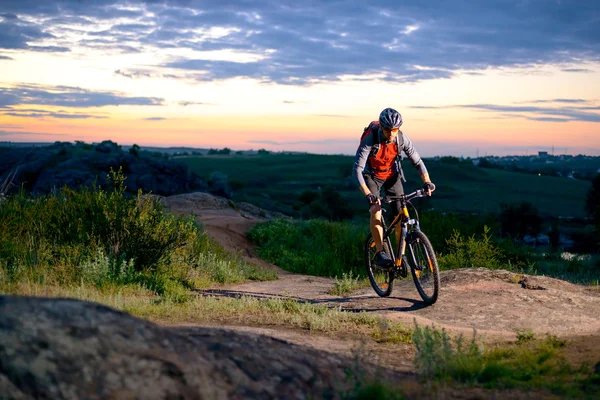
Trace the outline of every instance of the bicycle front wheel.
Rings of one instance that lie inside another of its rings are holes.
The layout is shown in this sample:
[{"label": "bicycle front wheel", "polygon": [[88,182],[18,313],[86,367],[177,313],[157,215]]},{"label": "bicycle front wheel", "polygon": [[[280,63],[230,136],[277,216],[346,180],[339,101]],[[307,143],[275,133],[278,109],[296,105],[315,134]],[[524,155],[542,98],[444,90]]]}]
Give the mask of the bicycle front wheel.
[{"label": "bicycle front wheel", "polygon": [[[393,289],[394,271],[382,269],[375,264],[374,259],[377,252],[376,246],[372,235],[370,234],[365,243],[365,257],[366,267],[370,283],[376,293],[382,297],[386,297],[390,295]],[[392,258],[393,258],[391,242],[389,238],[384,238],[383,245],[384,251]]]},{"label": "bicycle front wheel", "polygon": [[417,289],[424,302],[428,304],[432,304],[436,302],[439,294],[440,286],[439,270],[437,260],[432,246],[425,234],[419,231],[414,231],[409,234],[407,239],[406,260],[410,267],[414,282]]}]

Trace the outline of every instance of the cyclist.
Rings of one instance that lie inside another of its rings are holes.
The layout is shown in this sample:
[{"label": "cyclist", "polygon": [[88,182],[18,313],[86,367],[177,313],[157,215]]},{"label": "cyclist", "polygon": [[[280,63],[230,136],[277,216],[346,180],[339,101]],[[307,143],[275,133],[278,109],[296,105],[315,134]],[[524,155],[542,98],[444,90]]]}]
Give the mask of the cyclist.
[{"label": "cyclist", "polygon": [[[402,115],[393,108],[385,108],[380,114],[378,121],[373,121],[365,130],[355,157],[353,172],[354,179],[358,181],[359,187],[369,204],[370,218],[370,228],[377,250],[375,258],[375,264],[384,268],[392,267],[392,261],[389,255],[384,251],[382,242],[383,230],[381,219],[381,204],[380,193],[382,188],[388,196],[398,196],[404,193],[401,180],[403,176],[400,164],[400,157],[403,150],[417,169],[424,183],[424,188],[428,196],[435,190],[435,186],[431,181],[427,170],[423,161],[415,149],[410,139],[399,129],[402,124]],[[392,202],[392,209],[395,216],[399,211],[399,202]],[[396,232],[396,238],[400,237],[399,232]],[[396,229],[400,229],[399,223]]]}]

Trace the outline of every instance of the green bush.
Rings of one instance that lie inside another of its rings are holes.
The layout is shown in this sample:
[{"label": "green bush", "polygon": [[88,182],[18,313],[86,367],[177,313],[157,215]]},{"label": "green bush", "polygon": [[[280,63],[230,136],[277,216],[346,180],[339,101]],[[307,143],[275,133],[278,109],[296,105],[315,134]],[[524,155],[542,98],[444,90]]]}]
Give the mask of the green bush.
[{"label": "green bush", "polygon": [[[340,277],[350,276],[360,278],[365,276],[363,255],[364,241],[368,233],[368,221],[332,222],[320,219],[302,221],[276,220],[256,225],[248,234],[249,238],[259,246],[259,256],[289,271],[319,276]],[[600,256],[580,256],[568,259],[557,253],[542,254],[517,244],[509,239],[498,240],[492,236],[491,229],[484,225],[482,233],[467,236],[456,230],[446,239],[444,247],[434,244],[440,269],[473,268],[502,269],[520,273],[547,275],[577,283],[599,284],[600,280]],[[446,226],[451,226],[453,221],[459,221],[459,216],[446,216]],[[429,227],[422,227],[429,237]]]},{"label": "green bush", "polygon": [[539,212],[535,205],[529,202],[522,202],[518,204],[511,204],[501,203],[501,210],[499,218],[503,235],[508,235],[517,238],[522,238],[527,235],[536,236],[541,232],[541,230],[543,219],[539,216]]},{"label": "green bush", "polygon": [[330,186],[326,186],[321,190],[317,191],[307,190],[301,193],[298,197],[296,203],[293,208],[298,211],[299,216],[304,219],[321,218],[325,218],[331,221],[342,221],[351,219],[355,214],[342,197],[339,192]]},{"label": "green bush", "polygon": [[476,239],[474,235],[470,237],[465,238],[455,231],[447,240],[447,253],[438,257],[440,269],[469,268],[480,268],[497,269],[505,267],[501,262],[502,252],[495,246],[489,233],[489,229],[486,225],[481,240]]},{"label": "green bush", "polygon": [[291,221],[280,219],[256,225],[248,234],[249,238],[259,246],[259,256],[289,271],[313,275],[335,277],[351,273],[355,276],[365,276],[363,265],[363,248],[369,226],[358,226],[349,222],[330,222],[318,219],[305,221]]},{"label": "green bush", "polygon": [[501,229],[496,217],[492,214],[479,215],[463,213],[443,213],[438,211],[424,210],[419,210],[418,212],[421,228],[427,235],[435,249],[439,253],[446,253],[448,250],[448,244],[447,239],[454,231],[465,237],[470,237],[474,235],[481,235],[484,226],[489,227],[489,234],[497,236]]},{"label": "green bush", "polygon": [[[15,281],[24,278],[37,282],[58,284],[83,283],[96,285],[137,283],[160,294],[179,292],[199,279],[211,282],[229,282],[250,279],[275,279],[276,274],[257,271],[236,256],[230,255],[208,238],[196,225],[192,217],[180,218],[164,212],[158,198],[140,193],[135,197],[126,196],[123,173],[111,171],[108,189],[83,187],[76,191],[66,188],[50,195],[29,198],[23,191],[0,202],[0,267],[8,280]],[[219,268],[228,271],[229,277],[218,276],[216,265],[224,265]]]},{"label": "green bush", "polygon": [[587,363],[577,368],[570,365],[561,354],[560,349],[565,346],[565,342],[549,334],[544,340],[524,339],[516,345],[485,349],[477,343],[475,331],[471,340],[466,341],[462,335],[455,338],[450,337],[444,329],[440,330],[416,325],[413,335],[413,341],[416,347],[415,366],[422,379],[446,382],[452,381],[470,385],[491,388],[546,388],[559,395],[567,395],[573,398],[591,398],[589,389],[598,387],[597,373]]}]

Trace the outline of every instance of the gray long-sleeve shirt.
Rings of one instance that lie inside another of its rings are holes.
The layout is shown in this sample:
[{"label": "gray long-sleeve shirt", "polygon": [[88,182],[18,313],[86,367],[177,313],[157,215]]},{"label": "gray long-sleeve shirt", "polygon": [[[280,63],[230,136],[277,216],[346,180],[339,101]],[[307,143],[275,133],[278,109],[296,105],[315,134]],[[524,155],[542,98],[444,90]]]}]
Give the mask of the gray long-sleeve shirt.
[{"label": "gray long-sleeve shirt", "polygon": [[[361,143],[356,153],[353,171],[353,176],[360,186],[366,183],[362,173],[373,173],[367,162],[373,147],[375,143],[386,143],[380,128],[378,131],[365,137]],[[400,155],[403,151],[407,157],[416,168],[421,175],[428,174],[427,170],[423,161],[419,155],[411,141],[406,134],[401,132],[397,135],[398,151]],[[394,173],[400,172],[399,160],[393,163]]]}]

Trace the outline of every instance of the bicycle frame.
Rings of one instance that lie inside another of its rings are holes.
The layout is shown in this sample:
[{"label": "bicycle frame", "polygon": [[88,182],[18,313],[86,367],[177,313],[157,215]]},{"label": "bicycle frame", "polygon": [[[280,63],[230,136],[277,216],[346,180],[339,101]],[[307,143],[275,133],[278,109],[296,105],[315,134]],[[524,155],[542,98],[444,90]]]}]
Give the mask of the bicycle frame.
[{"label": "bicycle frame", "polygon": [[399,222],[401,224],[400,237],[396,249],[391,256],[395,266],[398,267],[402,266],[402,261],[405,254],[406,246],[406,239],[408,235],[409,226],[414,225],[413,230],[420,231],[420,226],[418,220],[411,218],[407,208],[408,204],[412,198],[425,196],[423,190],[418,190],[408,195],[404,195],[392,197],[386,197],[383,202],[388,203],[398,200],[400,201],[400,208],[398,213],[394,218],[391,224],[387,228],[382,212],[382,223],[384,232],[383,239],[390,237],[396,226]]},{"label": "bicycle frame", "polygon": [[[415,192],[405,195],[383,198],[382,203],[398,202],[398,212],[388,227],[383,216],[381,222],[383,230],[383,244],[392,261],[392,266],[379,266],[374,262],[375,254],[375,238],[370,234],[365,243],[365,260],[369,279],[372,287],[379,296],[386,297],[390,295],[393,289],[393,283],[395,278],[406,278],[409,272],[421,297],[428,304],[434,304],[437,300],[440,286],[439,269],[433,248],[428,238],[421,230],[417,215],[411,217],[408,210],[408,205],[414,197],[425,197],[428,193],[424,190],[419,190]],[[397,243],[392,246],[391,237],[394,231],[398,232]]]}]

